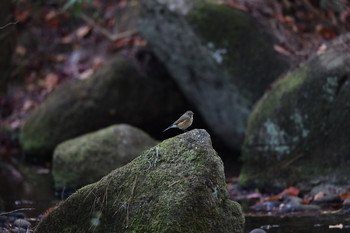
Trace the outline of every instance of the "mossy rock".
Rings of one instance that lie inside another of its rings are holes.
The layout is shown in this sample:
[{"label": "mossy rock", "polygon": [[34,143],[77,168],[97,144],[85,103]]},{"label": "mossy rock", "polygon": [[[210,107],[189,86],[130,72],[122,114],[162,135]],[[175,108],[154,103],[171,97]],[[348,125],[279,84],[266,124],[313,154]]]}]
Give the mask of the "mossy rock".
[{"label": "mossy rock", "polygon": [[140,27],[140,32],[149,42],[155,53],[166,66],[174,79],[189,100],[196,106],[213,133],[221,139],[229,148],[237,150],[241,147],[248,117],[254,104],[269,86],[288,66],[288,61],[274,51],[273,44],[276,40],[270,35],[248,14],[224,4],[218,4],[213,1],[198,1],[194,0],[180,1],[163,1],[151,0],[149,1],[142,1]]},{"label": "mossy rock", "polygon": [[275,83],[273,87],[257,104],[249,119],[242,155],[243,167],[240,176],[240,182],[245,185],[251,185],[281,189],[295,184],[302,189],[310,189],[313,185],[322,183],[345,184],[350,182],[350,176],[348,169],[350,161],[348,156],[350,135],[350,116],[349,111],[350,89],[350,51],[330,51],[314,57],[297,69]]},{"label": "mossy rock", "polygon": [[162,232],[221,233],[236,233],[243,232],[244,218],[239,204],[229,199],[224,176],[223,164],[220,158],[212,147],[209,134],[204,130],[197,129],[167,140],[146,151],[130,163],[121,168],[115,170],[95,183],[84,187],[76,192],[45,217],[35,230],[36,233],[68,233],[93,232],[97,233],[114,232],[141,232],[145,233]]},{"label": "mossy rock", "polygon": [[161,64],[157,62],[150,52],[139,52],[131,60],[120,55],[114,57],[100,70],[87,80],[77,80],[63,84],[59,87],[38,107],[31,113],[20,133],[20,141],[24,151],[29,154],[50,157],[53,150],[58,144],[66,140],[118,123],[126,123],[141,128],[152,135],[162,131],[164,127],[173,121],[173,117],[186,110],[186,102],[174,83],[169,77]]},{"label": "mossy rock", "polygon": [[123,124],[119,125],[114,125],[107,128],[72,139],[66,141],[58,145],[54,151],[53,162],[53,175],[55,183],[55,189],[60,190],[69,190],[79,188],[83,186],[97,181],[114,169],[121,167],[128,163],[145,150],[157,144],[157,142],[144,132],[132,126]]}]

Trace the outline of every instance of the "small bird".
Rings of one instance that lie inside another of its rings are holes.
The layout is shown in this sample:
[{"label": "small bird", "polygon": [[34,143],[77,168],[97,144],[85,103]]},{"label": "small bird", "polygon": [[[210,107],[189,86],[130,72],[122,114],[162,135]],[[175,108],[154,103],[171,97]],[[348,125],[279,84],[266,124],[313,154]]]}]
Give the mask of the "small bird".
[{"label": "small bird", "polygon": [[167,128],[162,132],[164,132],[171,128],[178,128],[182,130],[186,130],[189,126],[190,127],[193,121],[193,117],[194,113],[191,111],[186,111],[182,116]]}]

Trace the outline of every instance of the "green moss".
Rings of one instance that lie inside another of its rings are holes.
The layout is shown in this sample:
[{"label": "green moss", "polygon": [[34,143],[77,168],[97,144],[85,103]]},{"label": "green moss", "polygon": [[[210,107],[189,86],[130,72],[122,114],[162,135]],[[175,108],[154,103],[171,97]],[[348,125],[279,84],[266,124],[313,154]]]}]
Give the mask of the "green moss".
[{"label": "green moss", "polygon": [[74,189],[98,180],[112,170],[122,166],[129,162],[145,149],[155,145],[157,142],[141,130],[125,124],[111,126],[64,142],[57,146],[54,153],[53,164],[53,174],[55,182],[55,188],[59,190],[64,189]]},{"label": "green moss", "polygon": [[296,89],[300,88],[305,81],[306,81],[308,77],[308,70],[307,65],[301,68],[280,79],[274,84],[273,89],[261,98],[254,108],[249,118],[248,122],[247,131],[246,135],[251,135],[255,129],[265,121],[270,116],[278,109],[282,106],[283,100],[285,98],[292,93],[294,93]]},{"label": "green moss", "polygon": [[36,232],[60,232],[64,231],[85,232],[190,232],[242,232],[244,219],[239,205],[229,200],[221,161],[211,146],[209,136],[204,130],[193,130],[188,133],[169,139],[147,151],[122,168],[115,170],[97,182],[81,189],[66,200],[40,223]]},{"label": "green moss", "polygon": [[244,163],[240,177],[241,182],[245,184],[255,184],[259,186],[274,186],[283,189],[290,185],[296,185],[301,183],[306,187],[316,180],[320,182],[345,183],[349,176],[345,173],[337,172],[348,166],[348,160],[346,156],[348,149],[346,141],[350,139],[348,133],[350,128],[348,112],[343,110],[350,97],[347,91],[349,85],[348,80],[349,71],[344,64],[349,64],[350,58],[349,53],[329,52],[315,57],[296,70],[276,82],[272,88],[256,105],[249,119],[242,157]]},{"label": "green moss", "polygon": [[[203,40],[215,61],[227,69],[233,82],[236,86],[239,93],[246,98],[243,100],[246,101],[245,106],[251,106],[262,94],[264,90],[263,86],[266,87],[287,67],[286,62],[274,52],[271,42],[273,40],[269,35],[262,33],[257,29],[259,26],[250,15],[245,12],[234,9],[226,4],[204,3],[198,3],[196,7],[190,11],[187,17],[195,31],[203,38]],[[223,76],[217,78],[225,78]]]}]

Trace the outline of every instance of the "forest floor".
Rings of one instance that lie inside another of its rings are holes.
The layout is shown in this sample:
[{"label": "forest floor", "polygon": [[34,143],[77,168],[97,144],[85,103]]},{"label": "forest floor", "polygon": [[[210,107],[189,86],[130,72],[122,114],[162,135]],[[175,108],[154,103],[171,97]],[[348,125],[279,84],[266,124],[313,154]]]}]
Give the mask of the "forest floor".
[{"label": "forest floor", "polygon": [[[109,1],[93,0],[89,6],[83,6],[84,14],[73,8],[66,10],[54,0],[44,2],[37,1],[23,0],[16,3],[14,15],[14,25],[17,29],[17,44],[14,57],[14,69],[9,83],[7,95],[0,96],[0,160],[10,162],[21,156],[21,151],[18,141],[18,133],[30,111],[40,104],[57,86],[69,80],[76,79],[85,79],[101,68],[108,59],[118,51],[141,46],[147,46],[147,42],[142,39],[133,28],[126,29],[119,37],[115,33],[119,20],[114,16],[125,11],[131,0],[115,0],[112,5]],[[327,49],[327,43],[347,32],[350,28],[350,6],[347,1],[285,0],[222,0],[223,4],[227,4],[234,8],[248,12],[274,34],[278,41],[274,46],[275,51],[289,57],[295,67],[306,60],[311,56]],[[244,199],[262,205],[276,201],[283,203],[284,194],[291,196],[299,196],[299,191],[292,187],[277,195],[264,195],[255,190],[248,191],[240,190],[237,186],[237,181],[235,177],[228,177],[227,182],[232,199]],[[301,202],[308,205],[316,197],[304,197]],[[342,199],[347,198],[349,193],[343,193]]]}]

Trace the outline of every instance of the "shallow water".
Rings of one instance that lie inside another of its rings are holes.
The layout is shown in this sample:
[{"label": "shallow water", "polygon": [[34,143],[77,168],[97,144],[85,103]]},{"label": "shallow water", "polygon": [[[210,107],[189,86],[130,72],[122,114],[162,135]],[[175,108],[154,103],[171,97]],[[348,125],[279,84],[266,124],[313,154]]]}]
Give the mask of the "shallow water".
[{"label": "shallow water", "polygon": [[[0,196],[3,200],[2,206],[2,210],[6,212],[16,210],[25,214],[27,218],[35,219],[41,215],[49,208],[57,204],[62,198],[54,195],[53,182],[52,177],[48,170],[43,169],[36,167],[29,167],[27,166],[20,169],[25,178],[26,179],[20,182],[13,181],[9,182],[8,181],[4,182],[7,177],[2,177],[0,184]],[[270,233],[314,233],[337,232],[350,232],[350,216],[345,216],[339,212],[335,214],[316,214],[312,215],[298,214],[293,214],[286,216],[259,216],[252,214],[247,214],[244,233],[248,233],[255,228],[261,228]],[[342,224],[342,229],[329,227],[341,226],[337,224]],[[16,187],[8,187],[13,185]],[[35,220],[33,222],[35,226]]]}]

